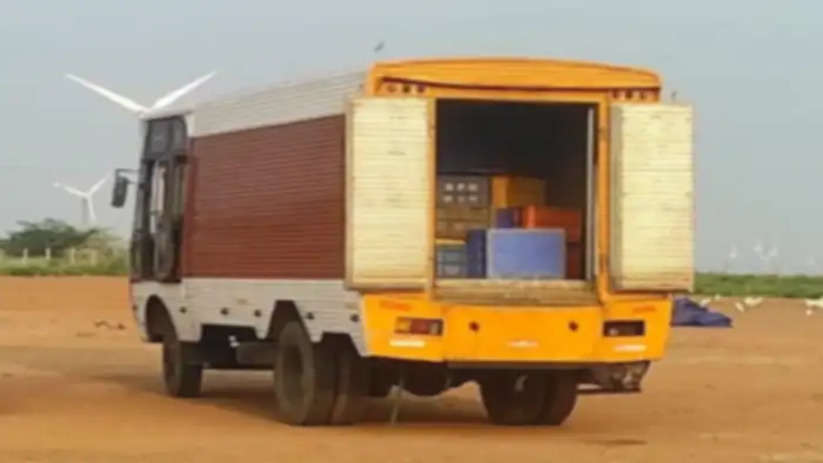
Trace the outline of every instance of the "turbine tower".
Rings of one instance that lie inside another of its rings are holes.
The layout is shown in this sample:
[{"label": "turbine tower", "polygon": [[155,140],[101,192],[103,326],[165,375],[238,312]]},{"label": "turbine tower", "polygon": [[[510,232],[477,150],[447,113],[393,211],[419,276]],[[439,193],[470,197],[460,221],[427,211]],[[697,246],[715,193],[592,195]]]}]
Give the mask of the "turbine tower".
[{"label": "turbine tower", "polygon": [[105,182],[108,178],[108,174],[90,187],[88,191],[83,191],[68,185],[58,182],[54,182],[54,187],[62,189],[68,193],[81,199],[81,223],[83,227],[88,227],[94,225],[96,222],[96,216],[93,203],[93,196]]},{"label": "turbine tower", "polygon": [[116,93],[101,86],[85,79],[72,74],[66,74],[67,78],[89,89],[128,110],[141,116],[145,115],[153,111],[159,110],[169,106],[180,98],[189,93],[209,80],[216,74],[216,70],[211,73],[204,75],[185,85],[157,99],[152,105],[148,107],[120,94]]}]

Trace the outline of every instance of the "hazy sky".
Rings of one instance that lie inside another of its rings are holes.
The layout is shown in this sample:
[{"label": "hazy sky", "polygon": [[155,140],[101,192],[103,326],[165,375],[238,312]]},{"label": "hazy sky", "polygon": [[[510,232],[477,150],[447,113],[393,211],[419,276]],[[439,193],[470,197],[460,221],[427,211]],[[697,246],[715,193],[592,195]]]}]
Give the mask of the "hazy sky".
[{"label": "hazy sky", "polygon": [[[692,1],[688,2],[632,1],[495,1],[469,0],[396,2],[374,1],[318,2],[270,1],[198,2],[140,1],[27,2],[0,0],[0,230],[8,230],[20,219],[60,218],[79,221],[79,201],[50,186],[57,179],[85,189],[115,167],[135,167],[138,153],[137,123],[135,117],[62,77],[72,71],[147,104],[160,95],[214,68],[220,74],[191,97],[197,99],[274,81],[364,67],[374,57],[372,49],[381,39],[387,42],[380,58],[462,55],[520,55],[594,60],[647,67],[662,73],[667,93],[676,88],[680,99],[695,103],[697,114],[697,260],[701,269],[719,268],[734,242],[741,251],[737,271],[759,267],[751,247],[759,240],[779,248],[781,265],[787,270],[809,271],[808,255],[823,263],[823,158],[818,140],[823,126],[823,3],[816,1]],[[95,201],[102,225],[126,230],[131,211],[108,208],[109,183]]]}]

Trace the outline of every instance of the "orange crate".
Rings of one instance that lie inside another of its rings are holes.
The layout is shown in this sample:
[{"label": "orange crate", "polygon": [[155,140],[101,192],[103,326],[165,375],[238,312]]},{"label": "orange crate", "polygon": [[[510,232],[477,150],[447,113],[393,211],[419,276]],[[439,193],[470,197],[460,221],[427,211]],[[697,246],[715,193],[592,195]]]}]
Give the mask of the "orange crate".
[{"label": "orange crate", "polygon": [[564,228],[566,231],[566,237],[567,243],[580,243],[582,236],[582,213],[580,210],[561,208],[546,206],[537,206],[533,205],[522,208],[522,223],[524,228]]},{"label": "orange crate", "polygon": [[571,279],[584,279],[583,270],[583,246],[579,243],[567,243],[566,252],[566,278]]}]

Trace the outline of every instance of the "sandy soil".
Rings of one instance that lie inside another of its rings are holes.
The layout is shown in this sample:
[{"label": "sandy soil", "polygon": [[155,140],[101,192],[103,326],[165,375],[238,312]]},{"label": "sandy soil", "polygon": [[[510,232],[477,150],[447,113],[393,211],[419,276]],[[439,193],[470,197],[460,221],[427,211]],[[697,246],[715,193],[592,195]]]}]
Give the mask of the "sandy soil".
[{"label": "sandy soil", "polygon": [[[823,461],[823,313],[807,316],[800,302],[774,300],[743,314],[732,310],[736,326],[732,329],[675,329],[666,360],[654,365],[641,395],[583,397],[569,422],[561,428],[501,428],[487,424],[474,387],[466,387],[436,399],[408,399],[403,405],[400,424],[393,427],[385,423],[390,410],[386,402],[375,402],[367,423],[356,427],[299,429],[281,425],[272,418],[269,373],[207,372],[203,398],[177,401],[164,395],[159,375],[159,352],[156,346],[140,344],[128,307],[126,281],[103,278],[20,279],[0,278],[0,462],[239,461],[431,462],[436,461],[673,461]],[[731,302],[722,302],[720,308],[731,308]]]}]

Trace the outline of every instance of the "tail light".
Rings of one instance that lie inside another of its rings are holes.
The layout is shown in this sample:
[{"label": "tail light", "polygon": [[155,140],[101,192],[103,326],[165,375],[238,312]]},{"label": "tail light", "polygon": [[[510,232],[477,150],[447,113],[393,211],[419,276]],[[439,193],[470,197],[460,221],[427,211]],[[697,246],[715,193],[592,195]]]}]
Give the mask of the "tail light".
[{"label": "tail light", "polygon": [[410,318],[411,317],[397,317],[395,324],[395,333],[402,334],[429,335],[434,336],[438,336],[442,335],[443,329],[443,324],[442,320],[438,319]]},{"label": "tail light", "polygon": [[645,335],[645,325],[644,321],[609,321],[604,323],[603,328],[603,337],[622,337],[641,336]]}]

